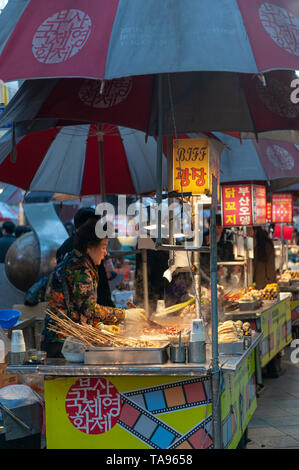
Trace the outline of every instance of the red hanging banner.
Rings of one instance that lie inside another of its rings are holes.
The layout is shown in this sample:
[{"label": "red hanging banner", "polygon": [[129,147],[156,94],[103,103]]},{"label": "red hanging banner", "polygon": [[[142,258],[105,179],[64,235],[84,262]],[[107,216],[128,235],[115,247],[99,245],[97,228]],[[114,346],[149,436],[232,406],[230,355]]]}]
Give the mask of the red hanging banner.
[{"label": "red hanging banner", "polygon": [[266,188],[265,186],[257,185],[252,185],[252,196],[253,218],[253,225],[265,225],[266,223]]},{"label": "red hanging banner", "polygon": [[272,195],[272,223],[293,223],[293,198],[292,194],[288,193],[277,193]]}]

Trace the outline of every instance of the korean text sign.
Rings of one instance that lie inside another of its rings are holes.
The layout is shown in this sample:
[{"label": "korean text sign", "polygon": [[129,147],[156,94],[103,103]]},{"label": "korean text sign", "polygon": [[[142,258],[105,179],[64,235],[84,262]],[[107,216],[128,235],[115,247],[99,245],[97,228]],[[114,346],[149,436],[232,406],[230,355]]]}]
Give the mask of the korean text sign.
[{"label": "korean text sign", "polygon": [[252,185],[252,194],[253,216],[253,224],[256,225],[264,225],[266,222],[267,217],[266,206],[266,187],[261,185]]},{"label": "korean text sign", "polygon": [[256,225],[262,225],[266,223],[266,189],[262,186],[247,184],[242,184],[238,185],[222,185],[222,219],[224,227]]},{"label": "korean text sign", "polygon": [[212,174],[217,172],[215,161],[211,161],[208,139],[192,139],[175,139],[173,145],[173,190],[180,192],[192,192],[192,194],[206,194],[209,189],[211,191]]}]

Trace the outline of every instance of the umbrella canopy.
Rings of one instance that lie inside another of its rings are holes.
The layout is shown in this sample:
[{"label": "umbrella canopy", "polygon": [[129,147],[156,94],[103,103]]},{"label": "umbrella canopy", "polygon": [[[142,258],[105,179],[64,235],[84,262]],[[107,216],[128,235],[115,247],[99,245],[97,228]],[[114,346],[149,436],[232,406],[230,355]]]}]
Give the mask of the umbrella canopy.
[{"label": "umbrella canopy", "polygon": [[[0,141],[0,170],[1,180],[19,187],[25,190],[36,191],[46,191],[81,196],[97,194],[101,194],[98,140],[97,135],[98,131],[96,126],[84,125],[86,126],[69,126],[58,129],[49,129],[31,134],[17,140],[17,158],[14,164],[8,156],[11,151],[11,141],[10,130]],[[147,193],[155,189],[155,160],[156,142],[154,138],[149,138],[146,142],[144,133],[125,128],[106,125],[102,128],[103,136],[103,147],[105,182],[105,189],[107,194],[136,194]],[[167,181],[167,160],[164,164],[164,186]]]},{"label": "umbrella canopy", "polygon": [[17,204],[23,201],[24,193],[21,189],[14,186],[13,185],[5,184],[3,188],[3,190],[0,195],[0,201],[9,204]]},{"label": "umbrella canopy", "polygon": [[197,71],[219,71],[253,73],[276,69],[299,69],[298,41],[299,3],[293,0],[276,0],[275,4],[264,0],[184,0],[145,1],[133,0],[56,0],[47,3],[36,0],[15,0],[9,1],[0,18],[0,77],[6,81],[33,78],[76,77],[107,79],[145,74]]},{"label": "umbrella canopy", "polygon": [[[170,74],[163,77],[162,101],[163,135],[173,135],[183,133],[212,131],[227,132],[236,131],[245,133],[245,137],[268,137],[278,140],[287,140],[299,143],[299,105],[290,100],[290,84],[296,73],[288,71],[273,71],[264,75],[265,80],[247,74],[198,72],[182,74]],[[137,129],[152,135],[158,135],[158,89],[154,75],[114,79],[101,86],[101,81],[84,79],[54,79],[25,81],[8,105],[1,116],[0,127],[14,123],[16,136],[58,125],[62,125],[103,122]]]},{"label": "umbrella canopy", "polygon": [[215,133],[228,148],[225,148],[222,154],[220,167],[221,171],[220,180],[222,183],[246,181],[267,181],[271,191],[275,191],[282,187],[299,182],[299,147],[290,143],[273,140],[245,141],[241,142],[236,138],[220,133]]}]

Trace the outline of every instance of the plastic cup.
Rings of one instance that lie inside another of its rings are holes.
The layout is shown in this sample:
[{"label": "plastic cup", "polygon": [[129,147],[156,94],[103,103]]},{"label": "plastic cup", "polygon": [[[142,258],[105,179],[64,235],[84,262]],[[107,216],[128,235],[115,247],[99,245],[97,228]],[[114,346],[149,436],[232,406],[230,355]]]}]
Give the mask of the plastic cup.
[{"label": "plastic cup", "polygon": [[14,353],[22,353],[26,351],[25,341],[24,340],[23,331],[21,330],[14,330],[12,331],[11,346],[11,352]]},{"label": "plastic cup", "polygon": [[165,308],[165,301],[163,300],[158,300],[157,302],[156,313],[161,313]]}]

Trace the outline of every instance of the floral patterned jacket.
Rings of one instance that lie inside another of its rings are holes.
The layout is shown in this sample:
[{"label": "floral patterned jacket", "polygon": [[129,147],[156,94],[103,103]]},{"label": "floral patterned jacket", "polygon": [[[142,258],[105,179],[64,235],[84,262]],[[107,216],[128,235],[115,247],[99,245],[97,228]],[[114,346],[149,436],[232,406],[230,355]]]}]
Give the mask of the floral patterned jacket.
[{"label": "floral patterned jacket", "polygon": [[[83,254],[74,249],[57,268],[53,272],[50,276],[47,286],[45,296],[45,300],[48,304],[48,308],[59,316],[59,311],[62,311],[70,317],[73,321],[82,323],[93,324],[101,322],[108,324],[116,324],[125,319],[125,310],[111,307],[100,306],[97,302],[98,270],[88,254]],[[53,331],[49,330],[49,325],[55,321],[46,315],[43,333],[43,339],[48,342],[63,340],[64,338],[57,335]],[[62,280],[64,276],[68,297],[68,307],[64,293]]]}]

